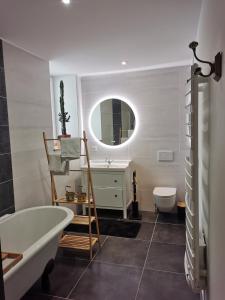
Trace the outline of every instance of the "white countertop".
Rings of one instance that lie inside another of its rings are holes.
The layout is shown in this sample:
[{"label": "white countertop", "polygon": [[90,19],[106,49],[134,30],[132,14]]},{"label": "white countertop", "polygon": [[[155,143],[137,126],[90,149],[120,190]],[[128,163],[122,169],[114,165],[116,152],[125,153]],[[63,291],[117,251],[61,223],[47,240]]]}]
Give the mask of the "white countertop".
[{"label": "white countertop", "polygon": [[[90,165],[91,169],[96,170],[102,170],[106,169],[108,172],[108,170],[117,171],[123,171],[127,168],[128,168],[131,162],[131,160],[111,160],[113,161],[109,164],[104,160],[90,160]],[[87,169],[87,164],[86,164],[82,166],[81,165],[81,169]]]}]

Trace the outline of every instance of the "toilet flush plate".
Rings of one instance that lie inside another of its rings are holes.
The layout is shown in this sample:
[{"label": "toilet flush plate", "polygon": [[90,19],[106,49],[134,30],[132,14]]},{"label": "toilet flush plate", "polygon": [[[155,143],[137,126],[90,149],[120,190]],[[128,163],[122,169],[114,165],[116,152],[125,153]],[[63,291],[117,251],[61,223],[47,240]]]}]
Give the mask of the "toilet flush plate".
[{"label": "toilet flush plate", "polygon": [[157,160],[160,162],[166,162],[173,161],[174,159],[174,152],[170,150],[159,150],[157,153]]}]

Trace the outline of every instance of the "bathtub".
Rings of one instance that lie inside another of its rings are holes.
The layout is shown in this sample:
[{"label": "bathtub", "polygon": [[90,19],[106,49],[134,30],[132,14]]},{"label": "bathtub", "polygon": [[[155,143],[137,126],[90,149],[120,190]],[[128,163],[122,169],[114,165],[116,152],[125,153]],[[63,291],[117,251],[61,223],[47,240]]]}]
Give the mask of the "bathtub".
[{"label": "bathtub", "polygon": [[20,299],[42,274],[47,264],[50,260],[54,259],[57,251],[58,243],[61,234],[63,230],[71,221],[74,215],[74,213],[68,208],[56,206],[42,206],[22,210],[10,215],[0,218],[0,235],[3,252],[7,252],[23,253],[23,258],[15,266],[4,275],[5,293],[6,300],[16,300]]}]

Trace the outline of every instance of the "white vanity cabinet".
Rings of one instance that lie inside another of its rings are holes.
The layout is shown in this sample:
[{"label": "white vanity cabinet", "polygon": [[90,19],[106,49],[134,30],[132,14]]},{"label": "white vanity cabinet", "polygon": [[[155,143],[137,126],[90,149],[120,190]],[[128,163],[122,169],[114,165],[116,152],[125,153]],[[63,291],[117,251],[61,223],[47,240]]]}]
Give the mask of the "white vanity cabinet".
[{"label": "white vanity cabinet", "polygon": [[[108,209],[123,210],[123,217],[127,219],[127,208],[130,204],[132,200],[133,195],[132,190],[132,173],[130,161],[125,164],[113,163],[110,165],[97,163],[95,162],[91,163],[91,167],[93,183],[96,203],[97,208]],[[87,182],[86,169],[87,168],[83,167],[82,178],[82,190],[87,193]]]}]

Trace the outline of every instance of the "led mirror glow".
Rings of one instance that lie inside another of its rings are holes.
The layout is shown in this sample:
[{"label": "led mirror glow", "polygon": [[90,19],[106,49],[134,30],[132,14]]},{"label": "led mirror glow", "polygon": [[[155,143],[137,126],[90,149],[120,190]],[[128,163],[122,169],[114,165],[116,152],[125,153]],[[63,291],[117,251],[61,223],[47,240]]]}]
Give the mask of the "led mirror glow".
[{"label": "led mirror glow", "polygon": [[96,142],[108,148],[117,148],[121,147],[125,145],[133,138],[136,133],[137,129],[137,116],[134,109],[132,105],[120,97],[110,97],[99,101],[95,104],[91,111],[89,118],[89,128],[92,135]]},{"label": "led mirror glow", "polygon": [[69,0],[62,0],[62,1],[65,5],[69,5],[71,1]]}]

